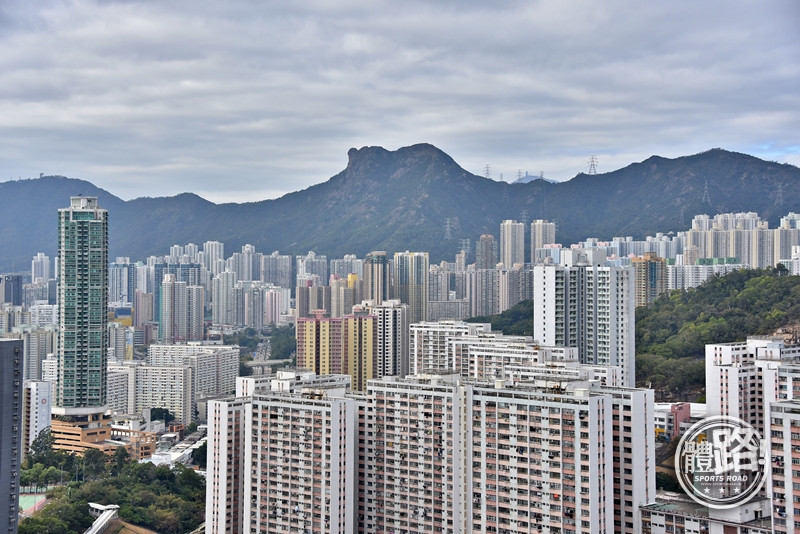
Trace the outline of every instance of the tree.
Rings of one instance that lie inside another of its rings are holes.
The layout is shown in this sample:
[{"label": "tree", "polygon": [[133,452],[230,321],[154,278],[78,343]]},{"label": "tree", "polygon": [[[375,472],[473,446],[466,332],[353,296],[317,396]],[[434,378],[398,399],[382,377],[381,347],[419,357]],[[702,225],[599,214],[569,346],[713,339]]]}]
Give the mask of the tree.
[{"label": "tree", "polygon": [[127,450],[124,446],[119,446],[115,451],[111,461],[109,464],[111,474],[115,476],[119,475],[124,467],[131,461],[131,457]]},{"label": "tree", "polygon": [[193,463],[200,467],[201,469],[205,469],[207,465],[207,442],[205,442],[199,447],[198,447],[192,451],[191,455]]},{"label": "tree", "polygon": [[28,462],[32,465],[36,463],[41,463],[45,465],[53,465],[54,455],[53,445],[55,441],[52,435],[50,427],[45,427],[37,436],[31,444],[28,458]]},{"label": "tree", "polygon": [[93,480],[99,477],[105,471],[106,457],[104,453],[98,449],[89,448],[84,452],[83,461],[84,477]]},{"label": "tree", "polygon": [[175,416],[169,412],[168,408],[152,408],[150,412],[151,414],[151,420],[163,420],[167,425],[175,419]]},{"label": "tree", "polygon": [[40,513],[35,516],[23,519],[19,524],[18,529],[18,534],[70,534],[69,525],[56,517],[44,516]]}]

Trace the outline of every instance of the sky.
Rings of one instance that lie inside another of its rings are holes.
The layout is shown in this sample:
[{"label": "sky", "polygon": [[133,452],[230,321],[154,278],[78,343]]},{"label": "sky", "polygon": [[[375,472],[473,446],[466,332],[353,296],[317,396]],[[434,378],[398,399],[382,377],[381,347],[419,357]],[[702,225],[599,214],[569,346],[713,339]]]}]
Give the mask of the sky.
[{"label": "sky", "polygon": [[653,155],[680,157],[719,147],[783,163],[800,164],[800,1],[723,0],[646,2],[624,0],[458,1],[305,0],[301,2],[185,0],[1,0],[0,5],[0,182],[55,174],[87,180],[123,199],[194,193],[214,202],[245,202],[276,198],[327,180],[345,168],[350,147],[379,146],[391,150],[425,141],[439,147],[469,172],[513,182],[521,171],[562,182],[588,170],[590,158],[596,155],[597,173],[610,172]]}]

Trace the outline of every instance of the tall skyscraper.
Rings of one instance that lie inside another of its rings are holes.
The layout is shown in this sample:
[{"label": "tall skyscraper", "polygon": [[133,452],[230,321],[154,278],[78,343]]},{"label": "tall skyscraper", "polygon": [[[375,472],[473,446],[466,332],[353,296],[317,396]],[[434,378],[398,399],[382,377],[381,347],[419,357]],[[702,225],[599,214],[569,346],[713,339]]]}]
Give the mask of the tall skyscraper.
[{"label": "tall skyscraper", "polygon": [[316,310],[313,318],[298,318],[296,330],[297,348],[297,367],[309,369],[320,375],[342,374],[351,375],[353,390],[364,391],[368,381],[374,377],[375,366],[374,361],[377,318],[372,315],[354,314],[336,318],[324,317],[322,310]]},{"label": "tall skyscraper", "polygon": [[428,320],[428,291],[429,254],[425,252],[405,252],[394,253],[394,284],[395,298],[408,305],[409,323],[415,323]]},{"label": "tall skyscraper", "polygon": [[365,291],[364,300],[372,301],[375,306],[379,305],[385,300],[390,299],[390,277],[389,260],[386,251],[374,251],[367,254],[364,263],[364,269]]},{"label": "tall skyscraper", "polygon": [[327,256],[323,255],[317,255],[311,250],[306,256],[296,256],[296,286],[304,286],[308,284],[304,283],[309,280],[315,280],[316,276],[320,281],[320,286],[328,282],[328,265]]},{"label": "tall skyscraper", "polygon": [[50,279],[50,257],[41,252],[33,257],[31,269],[32,282],[45,282]]},{"label": "tall skyscraper", "polygon": [[341,279],[346,279],[350,274],[354,274],[363,279],[363,270],[364,260],[359,259],[353,254],[347,254],[341,259],[330,259],[330,276],[336,275]]},{"label": "tall skyscraper", "polygon": [[374,378],[382,378],[386,376],[394,376],[405,377],[409,372],[409,329],[407,305],[401,304],[399,300],[387,300],[378,305],[368,303],[366,307],[368,312],[377,317],[374,361],[375,371]]},{"label": "tall skyscraper", "polygon": [[57,274],[57,298],[59,310],[57,349],[57,374],[51,425],[55,448],[80,453],[89,448],[97,448],[110,454],[119,444],[111,441],[110,419],[105,415],[107,400],[107,359],[108,339],[107,316],[108,282],[108,212],[98,206],[96,197],[72,197],[70,207],[59,210]]},{"label": "tall skyscraper", "polygon": [[497,246],[493,235],[484,233],[476,244],[476,258],[475,269],[495,269],[498,262],[497,251]]},{"label": "tall skyscraper", "polygon": [[166,273],[161,284],[160,299],[161,297],[159,325],[159,341],[167,344],[187,340],[187,294],[186,283],[177,281],[174,274]]},{"label": "tall skyscraper", "polygon": [[500,242],[501,254],[500,259],[506,269],[510,269],[516,264],[524,265],[525,251],[525,225],[514,220],[505,220],[501,223],[500,230]]},{"label": "tall skyscraper", "polygon": [[115,262],[109,264],[109,303],[132,303],[136,286],[136,265],[131,263],[129,257],[118,257]]},{"label": "tall skyscraper", "polygon": [[622,370],[624,384],[632,387],[635,382],[635,327],[634,274],[631,267],[604,266],[606,258],[594,257],[597,251],[578,249],[562,252],[562,265],[534,265],[534,338],[545,345],[577,347],[581,364],[620,366]]},{"label": "tall skyscraper", "polygon": [[279,287],[288,288],[292,288],[292,267],[291,256],[287,255],[280,255],[278,251],[274,251],[269,255],[262,256],[261,260],[260,277],[261,281],[266,282]]},{"label": "tall skyscraper", "polygon": [[0,495],[6,495],[2,498],[4,512],[0,512],[0,533],[16,533],[19,511],[19,478],[22,449],[23,427],[22,421],[23,409],[23,340],[0,339]]},{"label": "tall skyscraper", "polygon": [[201,340],[204,338],[205,300],[205,291],[204,287],[197,285],[191,285],[186,287],[187,295],[187,340]]},{"label": "tall skyscraper", "polygon": [[202,266],[199,264],[187,263],[156,263],[153,265],[154,299],[154,321],[161,321],[161,301],[162,303],[161,291],[162,283],[166,274],[175,274],[175,282],[183,282],[187,285],[201,285],[202,281]]},{"label": "tall skyscraper", "polygon": [[59,366],[54,412],[61,415],[84,415],[103,411],[106,399],[107,345],[108,245],[108,212],[98,206],[96,197],[72,197],[70,207],[59,210],[58,246],[58,295],[59,317],[57,354]]},{"label": "tall skyscraper", "polygon": [[530,228],[531,230],[531,263],[536,263],[537,259],[536,250],[542,248],[546,245],[555,243],[556,225],[552,222],[540,219],[532,221]]},{"label": "tall skyscraper", "polygon": [[235,321],[234,306],[234,288],[237,281],[235,272],[225,271],[216,275],[212,281],[211,297],[212,307],[212,322],[215,324],[222,324],[233,325]]},{"label": "tall skyscraper", "polygon": [[17,306],[21,306],[23,298],[23,279],[22,275],[16,274],[6,274],[4,275],[0,275],[0,303],[8,303]]},{"label": "tall skyscraper", "polygon": [[636,257],[631,260],[635,271],[635,306],[646,306],[650,304],[663,293],[667,290],[667,269],[665,260],[659,257],[653,252],[646,252],[643,257]]},{"label": "tall skyscraper", "polygon": [[209,273],[213,276],[224,270],[224,243],[216,241],[208,241],[204,243],[203,248],[205,266]]}]

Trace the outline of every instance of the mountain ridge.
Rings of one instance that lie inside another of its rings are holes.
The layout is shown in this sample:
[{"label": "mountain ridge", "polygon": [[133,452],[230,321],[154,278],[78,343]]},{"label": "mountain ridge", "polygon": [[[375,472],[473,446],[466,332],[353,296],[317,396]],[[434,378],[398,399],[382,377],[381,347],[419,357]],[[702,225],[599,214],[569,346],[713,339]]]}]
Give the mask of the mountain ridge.
[{"label": "mountain ridge", "polygon": [[[39,251],[55,256],[57,209],[69,206],[69,197],[79,194],[98,196],[100,206],[110,211],[110,257],[126,255],[134,261],[165,254],[171,244],[215,240],[226,243],[226,256],[250,242],[258,251],[300,254],[312,250],[337,258],[348,252],[362,256],[371,250],[428,250],[432,261],[451,260],[465,238],[474,243],[483,232],[498,236],[502,219],[547,219],[557,222],[557,240],[566,245],[592,236],[607,240],[615,236],[643,236],[688,229],[693,215],[754,210],[773,227],[788,211],[800,211],[800,170],[795,166],[764,161],[749,155],[717,149],[671,159],[655,155],[614,171],[593,175],[582,173],[565,182],[535,180],[525,183],[498,182],[467,172],[444,152],[429,143],[421,143],[391,151],[375,145],[349,149],[347,167],[329,179],[275,199],[241,203],[216,204],[188,191],[171,197],[142,197],[125,201],[85,180],[53,176],[0,183],[0,198],[15,200],[5,204],[0,216],[5,232],[0,233],[0,271],[26,270],[32,256]],[[449,219],[451,239],[445,239],[444,220]],[[707,190],[712,205],[702,202]]]}]

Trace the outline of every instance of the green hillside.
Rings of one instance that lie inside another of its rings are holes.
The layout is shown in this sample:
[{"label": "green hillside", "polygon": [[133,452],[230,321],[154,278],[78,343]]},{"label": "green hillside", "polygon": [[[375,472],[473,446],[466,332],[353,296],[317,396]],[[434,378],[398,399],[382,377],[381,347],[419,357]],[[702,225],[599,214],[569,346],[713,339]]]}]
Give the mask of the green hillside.
[{"label": "green hillside", "polygon": [[[677,290],[664,295],[648,307],[636,308],[636,365],[637,385],[655,388],[658,399],[684,399],[693,400],[703,395],[704,385],[704,357],[706,344],[744,341],[748,336],[772,334],[781,329],[791,331],[800,320],[800,276],[790,276],[782,269],[755,269],[737,271],[724,276],[714,277],[699,287],[683,291]],[[474,322],[490,322],[494,328],[508,334],[532,334],[532,301],[526,301],[499,315],[469,319]]]}]

